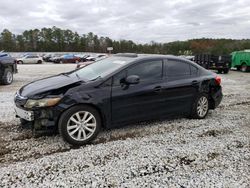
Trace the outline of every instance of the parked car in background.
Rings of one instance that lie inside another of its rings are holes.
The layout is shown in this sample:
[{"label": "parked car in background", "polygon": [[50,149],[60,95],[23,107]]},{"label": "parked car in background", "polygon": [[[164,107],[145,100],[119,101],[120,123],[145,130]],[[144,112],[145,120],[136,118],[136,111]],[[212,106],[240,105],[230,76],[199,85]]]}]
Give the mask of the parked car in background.
[{"label": "parked car in background", "polygon": [[13,74],[17,73],[17,64],[16,60],[9,55],[9,54],[2,52],[0,52],[0,84],[7,85],[11,84],[13,81]]},{"label": "parked car in background", "polygon": [[100,60],[104,58],[109,57],[105,54],[100,54],[96,56],[90,56],[86,58],[86,61],[95,61]]},{"label": "parked car in background", "polygon": [[35,130],[47,130],[51,129],[58,130],[63,139],[73,145],[82,145],[88,143],[96,137],[101,128],[110,128],[117,127],[135,122],[156,119],[162,119],[173,115],[178,115],[188,116],[199,119],[205,118],[210,108],[214,109],[220,104],[222,97],[221,78],[215,74],[188,60],[172,56],[148,55],[150,56],[126,55],[119,54],[93,63],[81,69],[38,80],[24,86],[18,90],[15,96],[15,109],[17,117],[21,118],[24,125],[29,122]]},{"label": "parked car in background", "polygon": [[196,54],[194,58],[194,62],[207,69],[216,70],[219,72],[217,73],[222,73],[222,72],[226,74],[228,73],[231,67],[231,56],[229,55],[220,55],[202,54]]},{"label": "parked car in background", "polygon": [[43,61],[42,57],[38,56],[39,55],[35,55],[29,54],[31,55],[25,55],[21,57],[16,59],[18,64],[41,64]]},{"label": "parked car in background", "polygon": [[74,56],[76,56],[80,58],[80,62],[84,62],[88,60],[86,59],[91,56],[87,54],[77,54]]},{"label": "parked car in background", "polygon": [[96,61],[87,61],[83,62],[77,63],[76,69],[78,69],[89,65],[95,62]]},{"label": "parked car in background", "polygon": [[108,57],[107,55],[99,55],[96,57],[92,57],[89,59],[90,58],[86,58],[86,61],[81,62],[77,64],[76,69],[78,69],[84,67],[93,63],[100,60],[104,59]]},{"label": "parked car in background", "polygon": [[246,72],[250,71],[250,51],[244,50],[246,51],[237,51],[232,53],[232,67],[234,67],[238,69],[236,70],[241,70],[242,72]]},{"label": "parked car in background", "polygon": [[50,59],[57,56],[54,54],[49,53],[51,54],[46,54],[42,57],[43,59],[43,61],[48,62],[52,62],[52,59]]},{"label": "parked car in background", "polygon": [[60,64],[65,63],[77,63],[81,61],[81,58],[73,54],[68,54],[66,55],[61,55],[63,56],[53,58],[53,62],[56,63],[62,63]]}]

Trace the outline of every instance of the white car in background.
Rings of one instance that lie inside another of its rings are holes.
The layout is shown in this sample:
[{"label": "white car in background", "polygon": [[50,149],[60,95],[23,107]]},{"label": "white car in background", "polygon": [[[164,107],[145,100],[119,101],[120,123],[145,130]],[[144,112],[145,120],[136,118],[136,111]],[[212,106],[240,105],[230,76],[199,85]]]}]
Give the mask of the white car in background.
[{"label": "white car in background", "polygon": [[42,57],[41,57],[37,55],[23,55],[25,56],[16,59],[18,64],[41,64],[43,61]]}]

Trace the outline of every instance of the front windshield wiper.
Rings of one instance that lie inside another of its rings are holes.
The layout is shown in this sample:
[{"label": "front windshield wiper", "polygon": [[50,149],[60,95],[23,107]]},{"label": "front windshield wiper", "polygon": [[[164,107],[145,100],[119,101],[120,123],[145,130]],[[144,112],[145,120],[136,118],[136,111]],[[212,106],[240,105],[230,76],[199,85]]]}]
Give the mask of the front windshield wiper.
[{"label": "front windshield wiper", "polygon": [[94,81],[98,79],[101,79],[103,77],[99,76],[89,81]]},{"label": "front windshield wiper", "polygon": [[80,76],[76,73],[75,74],[79,80],[81,80]]},{"label": "front windshield wiper", "polygon": [[69,74],[67,73],[62,73],[60,74],[68,77],[69,77]]}]

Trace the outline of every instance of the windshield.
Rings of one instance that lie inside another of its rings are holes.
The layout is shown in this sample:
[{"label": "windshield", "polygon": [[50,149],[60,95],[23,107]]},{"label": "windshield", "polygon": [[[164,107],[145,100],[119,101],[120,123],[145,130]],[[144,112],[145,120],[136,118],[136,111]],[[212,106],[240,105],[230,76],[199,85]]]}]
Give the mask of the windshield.
[{"label": "windshield", "polygon": [[117,57],[113,56],[113,57],[106,58],[98,61],[85,67],[74,72],[80,78],[86,80],[93,80],[97,78],[102,78],[106,76],[116,70],[125,65],[133,60],[132,58],[124,57]]}]

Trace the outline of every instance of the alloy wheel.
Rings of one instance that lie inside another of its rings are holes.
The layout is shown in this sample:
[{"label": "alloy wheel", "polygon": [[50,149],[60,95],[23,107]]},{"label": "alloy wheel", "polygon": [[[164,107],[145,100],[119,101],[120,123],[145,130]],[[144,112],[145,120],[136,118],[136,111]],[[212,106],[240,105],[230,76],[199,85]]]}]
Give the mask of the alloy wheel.
[{"label": "alloy wheel", "polygon": [[13,78],[13,76],[11,72],[9,71],[8,71],[6,76],[7,80],[7,83],[11,84],[10,83],[12,82]]},{"label": "alloy wheel", "polygon": [[208,110],[208,101],[206,97],[202,96],[198,101],[197,106],[197,113],[200,117],[204,117],[206,114]]},{"label": "alloy wheel", "polygon": [[95,132],[97,125],[96,119],[93,114],[87,111],[81,111],[74,113],[69,119],[67,123],[67,132],[69,136],[73,139],[77,141],[82,141],[86,140],[92,136]]}]

